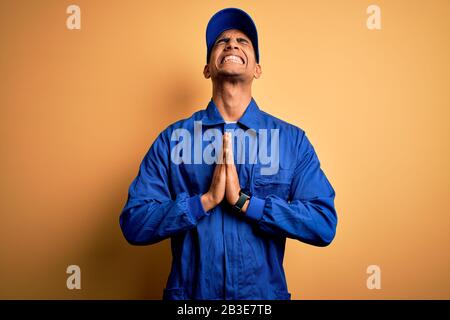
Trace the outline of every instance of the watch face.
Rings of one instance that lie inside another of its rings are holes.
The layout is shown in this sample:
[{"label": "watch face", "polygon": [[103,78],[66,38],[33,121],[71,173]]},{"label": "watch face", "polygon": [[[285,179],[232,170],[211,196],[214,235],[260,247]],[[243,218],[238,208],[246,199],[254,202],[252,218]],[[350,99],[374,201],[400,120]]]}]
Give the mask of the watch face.
[{"label": "watch face", "polygon": [[246,188],[242,188],[240,192],[245,194],[246,195],[250,197],[251,195],[251,194],[250,190]]}]

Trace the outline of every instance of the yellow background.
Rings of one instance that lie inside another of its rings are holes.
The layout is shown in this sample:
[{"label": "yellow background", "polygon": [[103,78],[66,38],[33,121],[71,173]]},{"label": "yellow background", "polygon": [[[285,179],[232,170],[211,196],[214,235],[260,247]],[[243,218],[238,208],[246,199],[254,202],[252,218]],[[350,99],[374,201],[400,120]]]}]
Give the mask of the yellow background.
[{"label": "yellow background", "polygon": [[[128,188],[144,155],[159,132],[169,124],[205,107],[211,96],[211,83],[202,76],[205,59],[205,27],[211,15],[223,7],[236,6],[250,13],[258,26],[263,76],[254,83],[253,95],[262,109],[306,130],[319,156],[323,169],[336,191],[336,206],[339,217],[337,236],[331,246],[320,249],[289,239],[284,264],[292,299],[329,298],[333,299],[450,298],[449,138],[450,76],[450,1],[349,1],[105,1],[75,1],[81,7],[81,30],[70,31],[66,27],[68,1],[26,1],[0,0],[0,298],[153,298],[160,299],[170,267],[170,242],[165,241],[153,246],[133,247],[127,244],[120,231],[118,219],[126,200]],[[369,31],[366,26],[366,8],[371,4],[380,5],[382,15],[382,31]],[[66,267],[72,264],[81,266],[81,291],[66,289]],[[366,268],[373,264],[381,267],[381,290],[368,290]]]}]

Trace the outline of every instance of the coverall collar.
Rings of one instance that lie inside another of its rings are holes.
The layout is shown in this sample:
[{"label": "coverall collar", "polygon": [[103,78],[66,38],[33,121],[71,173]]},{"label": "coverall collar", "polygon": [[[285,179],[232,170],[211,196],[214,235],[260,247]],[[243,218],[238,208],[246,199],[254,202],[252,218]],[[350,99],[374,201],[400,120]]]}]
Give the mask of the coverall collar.
[{"label": "coverall collar", "polygon": [[[252,98],[244,113],[241,117],[237,122],[243,125],[248,128],[257,130],[261,127],[262,119],[261,117],[262,113],[255,100]],[[221,124],[225,123],[225,122],[212,99],[211,99],[207,106],[205,115],[202,121],[204,125],[214,125]]]}]

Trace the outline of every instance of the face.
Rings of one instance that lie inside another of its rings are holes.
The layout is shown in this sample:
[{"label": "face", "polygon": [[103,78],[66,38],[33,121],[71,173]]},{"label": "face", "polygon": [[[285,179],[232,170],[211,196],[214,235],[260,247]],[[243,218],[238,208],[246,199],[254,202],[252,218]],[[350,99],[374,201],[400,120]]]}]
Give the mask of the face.
[{"label": "face", "polygon": [[217,39],[211,51],[210,59],[209,63],[205,66],[204,73],[205,78],[220,79],[228,79],[232,78],[236,80],[251,81],[255,78],[259,78],[261,74],[261,66],[257,63],[253,46],[250,40],[245,34],[240,31],[235,29],[231,29],[223,32]]}]

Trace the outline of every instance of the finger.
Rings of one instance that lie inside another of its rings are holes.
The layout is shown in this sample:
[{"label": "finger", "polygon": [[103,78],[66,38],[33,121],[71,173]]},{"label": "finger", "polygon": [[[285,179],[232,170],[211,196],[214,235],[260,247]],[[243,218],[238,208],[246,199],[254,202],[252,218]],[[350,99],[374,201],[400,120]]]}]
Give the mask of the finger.
[{"label": "finger", "polygon": [[226,132],[222,137],[222,142],[220,150],[218,154],[218,156],[217,163],[221,164],[225,164],[226,162],[226,144]]},{"label": "finger", "polygon": [[227,155],[227,133],[225,132],[223,136],[222,143],[222,151],[223,163],[226,163]]},{"label": "finger", "polygon": [[225,163],[229,165],[233,165],[234,164],[234,160],[231,139],[231,135],[228,131],[226,134],[225,141],[225,153],[226,159]]}]

